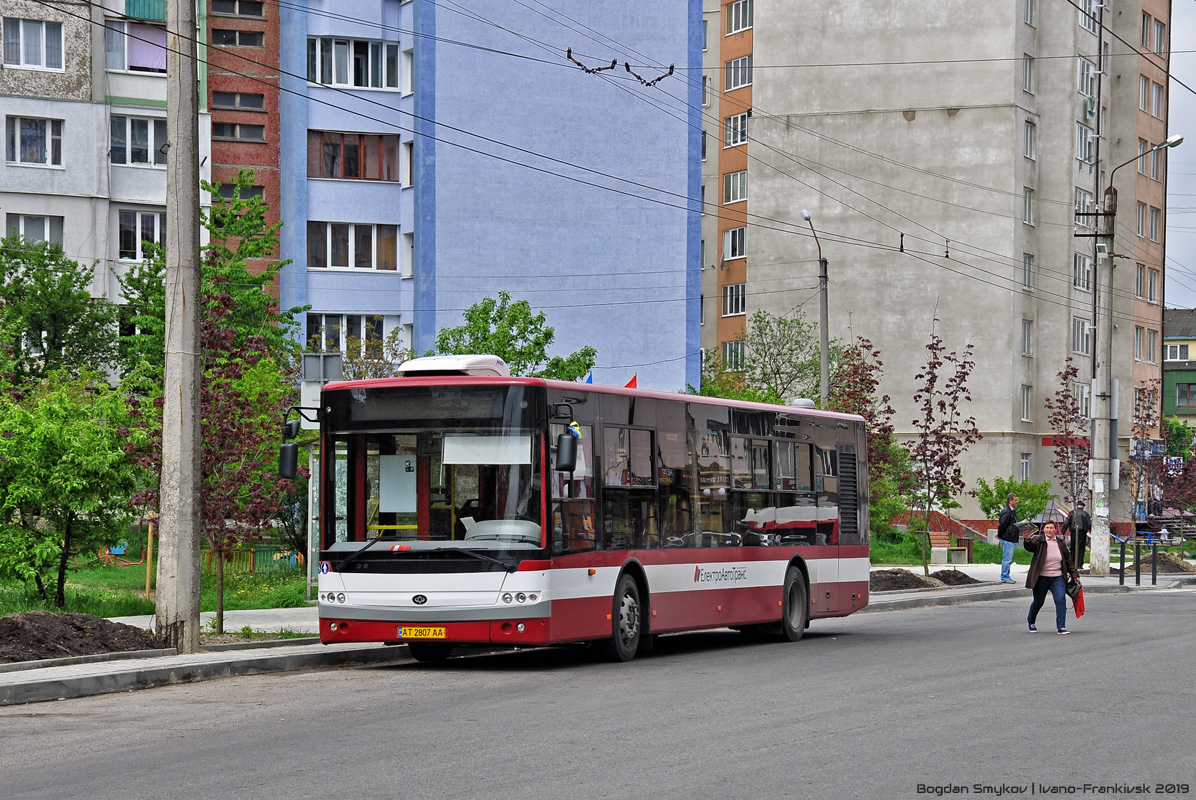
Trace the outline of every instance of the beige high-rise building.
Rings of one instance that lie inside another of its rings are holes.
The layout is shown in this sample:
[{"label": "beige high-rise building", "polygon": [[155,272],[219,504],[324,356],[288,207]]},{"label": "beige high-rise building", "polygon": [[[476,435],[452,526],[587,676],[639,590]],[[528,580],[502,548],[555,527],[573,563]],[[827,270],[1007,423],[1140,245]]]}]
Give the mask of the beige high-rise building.
[{"label": "beige high-rise building", "polygon": [[[885,370],[882,391],[892,396],[898,433],[909,435],[918,410],[912,398],[933,329],[951,351],[974,345],[970,406],[984,437],[962,460],[966,479],[1007,477],[1054,480],[1045,398],[1054,395],[1069,355],[1080,370],[1072,389],[1088,410],[1097,349],[1095,319],[1099,271],[1097,210],[1115,167],[1119,204],[1114,240],[1112,373],[1120,385],[1118,442],[1123,464],[1130,441],[1134,388],[1161,377],[1166,154],[1166,102],[1170,1],[1148,0],[1128,6],[1022,0],[997,3],[851,0],[815,5],[763,0],[707,1],[708,154],[703,171],[705,194],[702,345],[733,361],[746,320],[758,309],[782,315],[800,306],[808,321],[818,321],[818,250],[800,211],[807,208],[829,266],[829,332],[837,340],[869,339],[881,352]],[[1124,487],[1113,497],[1112,521],[1131,519],[1133,499]],[[980,516],[974,500],[962,496],[964,518]]]}]

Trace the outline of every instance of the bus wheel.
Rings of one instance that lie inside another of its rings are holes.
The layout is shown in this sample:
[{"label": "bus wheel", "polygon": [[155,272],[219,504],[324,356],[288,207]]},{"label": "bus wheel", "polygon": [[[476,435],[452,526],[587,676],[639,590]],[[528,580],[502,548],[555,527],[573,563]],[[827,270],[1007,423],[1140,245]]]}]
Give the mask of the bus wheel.
[{"label": "bus wheel", "polygon": [[619,579],[613,598],[612,627],[612,638],[608,644],[608,654],[611,660],[625,662],[632,660],[635,656],[639,647],[642,631],[641,608],[638,583],[629,575],[624,573]]},{"label": "bus wheel", "polygon": [[783,596],[781,628],[781,633],[784,641],[797,642],[802,636],[809,620],[809,606],[808,593],[803,576],[797,567],[791,565],[786,572]]},{"label": "bus wheel", "polygon": [[424,663],[436,663],[445,662],[451,653],[452,649],[450,645],[422,642],[412,642],[408,644],[409,654],[417,661]]}]

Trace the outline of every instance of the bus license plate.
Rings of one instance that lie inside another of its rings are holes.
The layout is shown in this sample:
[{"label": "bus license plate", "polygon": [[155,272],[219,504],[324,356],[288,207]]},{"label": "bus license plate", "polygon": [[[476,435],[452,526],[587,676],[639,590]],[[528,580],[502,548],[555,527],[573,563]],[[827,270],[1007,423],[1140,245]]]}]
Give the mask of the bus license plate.
[{"label": "bus license plate", "polygon": [[398,631],[399,639],[446,639],[446,629],[443,627],[407,627],[401,626]]}]

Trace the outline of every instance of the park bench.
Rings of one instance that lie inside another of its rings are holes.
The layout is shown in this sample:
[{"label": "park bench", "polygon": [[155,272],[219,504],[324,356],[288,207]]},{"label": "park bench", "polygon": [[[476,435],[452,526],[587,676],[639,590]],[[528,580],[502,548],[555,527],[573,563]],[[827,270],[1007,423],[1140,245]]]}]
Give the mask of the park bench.
[{"label": "park bench", "polygon": [[932,531],[928,533],[931,549],[931,563],[971,563],[971,543],[969,539],[959,538],[957,544],[951,545],[951,535],[944,531]]}]

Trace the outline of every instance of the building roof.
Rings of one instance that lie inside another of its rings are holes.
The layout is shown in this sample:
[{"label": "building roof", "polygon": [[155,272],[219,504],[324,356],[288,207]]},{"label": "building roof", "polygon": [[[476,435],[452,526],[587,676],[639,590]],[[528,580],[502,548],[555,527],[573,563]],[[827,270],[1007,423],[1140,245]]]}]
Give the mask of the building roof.
[{"label": "building roof", "polygon": [[1196,338],[1196,309],[1174,309],[1166,308],[1164,312],[1163,326],[1164,330],[1164,338]]}]

